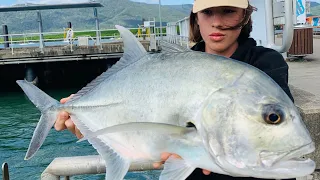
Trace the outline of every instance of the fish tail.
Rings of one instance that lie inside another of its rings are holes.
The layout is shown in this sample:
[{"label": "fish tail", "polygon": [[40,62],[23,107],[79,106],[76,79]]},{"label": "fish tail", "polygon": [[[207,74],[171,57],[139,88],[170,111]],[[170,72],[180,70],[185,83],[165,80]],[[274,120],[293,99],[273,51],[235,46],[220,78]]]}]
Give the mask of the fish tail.
[{"label": "fish tail", "polygon": [[41,112],[41,116],[33,135],[31,142],[30,142],[28,150],[25,157],[25,161],[33,157],[34,155],[39,149],[43,143],[50,130],[55,122],[55,121],[57,115],[57,111],[55,111],[58,107],[59,106],[59,102],[48,95],[33,84],[24,80],[18,80],[17,83],[22,89],[25,93],[29,99]]}]

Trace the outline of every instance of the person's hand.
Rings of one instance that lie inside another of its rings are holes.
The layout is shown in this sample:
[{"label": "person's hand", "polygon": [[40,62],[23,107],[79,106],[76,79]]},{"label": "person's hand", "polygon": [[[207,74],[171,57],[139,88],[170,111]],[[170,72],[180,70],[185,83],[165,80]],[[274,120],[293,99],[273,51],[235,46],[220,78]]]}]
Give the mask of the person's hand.
[{"label": "person's hand", "polygon": [[[162,162],[156,163],[153,164],[153,167],[157,169],[160,168],[163,163],[171,156],[173,156],[175,158],[181,158],[179,155],[175,154],[166,153],[162,153],[161,156],[161,158]],[[211,173],[210,171],[206,170],[203,169],[202,172],[203,170],[203,174],[208,175]]]},{"label": "person's hand", "polygon": [[[55,122],[54,128],[58,131],[61,131],[67,129],[74,134],[75,134],[78,139],[81,139],[83,136],[79,130],[74,124],[70,118],[68,112],[63,111],[59,113]],[[60,102],[61,103],[63,104],[67,102],[73,95],[73,94],[69,96],[69,97],[61,99]]]}]

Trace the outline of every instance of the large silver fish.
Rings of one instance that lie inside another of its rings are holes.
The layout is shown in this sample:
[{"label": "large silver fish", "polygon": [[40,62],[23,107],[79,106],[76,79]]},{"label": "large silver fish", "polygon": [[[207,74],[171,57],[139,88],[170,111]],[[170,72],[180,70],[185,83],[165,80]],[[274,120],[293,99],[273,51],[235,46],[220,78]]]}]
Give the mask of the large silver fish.
[{"label": "large silver fish", "polygon": [[265,178],[291,178],[304,176],[312,173],[315,168],[315,163],[309,159],[298,158],[314,151],[314,144],[295,106],[286,94],[271,78],[261,71],[247,64],[219,56],[195,51],[148,54],[136,38],[125,28],[117,26],[124,41],[125,48],[123,57],[112,67],[76,94],[69,102],[62,104],[50,97],[32,84],[25,81],[17,81],[29,98],[42,113],[40,120],[35,130],[28,150],[25,159],[31,158],[41,146],[54,123],[59,111],[65,111],[69,112],[73,121],[84,136],[105,160],[107,166],[106,173],[106,178],[110,180],[118,180],[123,179],[128,170],[130,163],[134,162],[159,161],[161,152],[167,152],[179,154],[183,159],[168,158],[159,179],[167,180],[171,179],[180,180],[185,179],[197,168],[202,168],[214,172],[233,176]]}]

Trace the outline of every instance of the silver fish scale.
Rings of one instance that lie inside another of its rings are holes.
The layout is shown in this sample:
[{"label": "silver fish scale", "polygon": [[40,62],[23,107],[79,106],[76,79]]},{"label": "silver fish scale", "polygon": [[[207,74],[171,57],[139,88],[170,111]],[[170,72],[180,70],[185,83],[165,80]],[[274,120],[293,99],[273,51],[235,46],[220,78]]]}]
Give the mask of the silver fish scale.
[{"label": "silver fish scale", "polygon": [[[119,104],[119,106],[110,106],[113,108],[101,108],[105,111],[111,111],[108,113],[103,113],[106,120],[102,122],[97,121],[98,127],[92,127],[92,131],[105,127],[122,123],[128,123],[129,121],[138,122],[160,122],[179,125],[185,125],[186,121],[192,120],[194,114],[198,109],[202,101],[207,97],[209,93],[230,84],[238,76],[243,73],[243,69],[239,70],[235,67],[238,64],[227,61],[223,62],[222,58],[216,59],[203,53],[188,53],[158,54],[148,55],[138,61],[115,74],[107,80],[103,82],[96,88],[73,103],[72,107],[81,106],[89,106]],[[130,114],[130,116],[125,118],[118,114],[114,118],[115,112],[119,111],[119,107],[121,110],[121,114]],[[176,118],[171,119],[170,117],[180,117],[178,122]],[[121,109],[122,105],[126,107]]]},{"label": "silver fish scale", "polygon": [[[223,61],[223,58],[218,56],[209,56],[203,53],[188,53],[158,54],[148,55],[113,75],[103,82],[96,88],[87,94],[72,103],[73,108],[72,112],[77,115],[79,120],[86,121],[76,125],[80,127],[83,123],[89,130],[94,132],[100,129],[119,124],[134,122],[158,122],[182,126],[186,126],[186,123],[193,120],[202,103],[209,94],[232,83],[236,79],[244,73],[245,68],[236,68],[240,65],[231,61]],[[128,133],[120,133],[98,137],[107,144],[118,144],[135,153],[135,157],[142,152],[144,155],[152,157],[151,152],[160,155],[149,148],[162,146],[153,140],[157,139],[158,134],[146,136],[137,132],[132,132]],[[98,108],[90,108],[86,111],[84,106],[98,106]],[[77,110],[77,106],[82,108]],[[85,136],[87,132],[82,132]],[[121,148],[116,151],[121,151]]]}]

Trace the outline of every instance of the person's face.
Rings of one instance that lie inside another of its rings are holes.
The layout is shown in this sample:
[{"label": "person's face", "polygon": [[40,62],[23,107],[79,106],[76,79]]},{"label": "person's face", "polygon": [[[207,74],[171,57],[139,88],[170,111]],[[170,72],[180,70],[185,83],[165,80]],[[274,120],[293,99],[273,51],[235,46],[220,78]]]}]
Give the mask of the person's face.
[{"label": "person's face", "polygon": [[232,7],[212,7],[214,8],[209,8],[201,11],[197,13],[197,23],[199,27],[201,35],[206,44],[206,52],[222,53],[231,49],[236,49],[238,45],[237,40],[240,34],[241,30],[240,28],[232,29],[228,29],[236,26],[243,21],[245,14],[244,9]]}]

